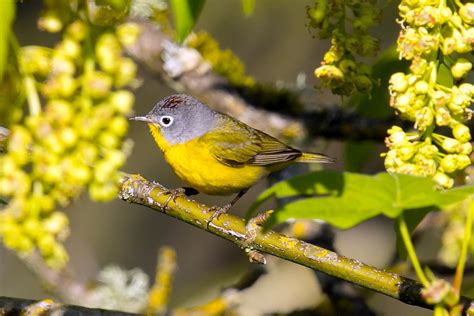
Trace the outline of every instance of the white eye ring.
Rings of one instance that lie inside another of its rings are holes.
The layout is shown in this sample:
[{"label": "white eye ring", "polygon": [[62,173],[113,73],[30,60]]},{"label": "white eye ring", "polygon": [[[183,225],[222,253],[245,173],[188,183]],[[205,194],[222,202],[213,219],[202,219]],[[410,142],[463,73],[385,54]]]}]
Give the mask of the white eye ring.
[{"label": "white eye ring", "polygon": [[172,125],[173,121],[174,121],[173,117],[169,116],[162,116],[160,119],[160,124],[165,127],[170,127],[168,126]]}]

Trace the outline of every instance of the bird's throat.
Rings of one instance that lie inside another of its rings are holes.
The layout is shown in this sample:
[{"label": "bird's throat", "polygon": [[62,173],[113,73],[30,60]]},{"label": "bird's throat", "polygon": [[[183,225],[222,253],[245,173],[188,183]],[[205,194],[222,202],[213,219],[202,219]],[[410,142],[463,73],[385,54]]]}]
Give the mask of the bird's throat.
[{"label": "bird's throat", "polygon": [[160,149],[164,152],[168,149],[170,145],[163,136],[159,128],[153,124],[148,124],[150,131],[156,143]]}]

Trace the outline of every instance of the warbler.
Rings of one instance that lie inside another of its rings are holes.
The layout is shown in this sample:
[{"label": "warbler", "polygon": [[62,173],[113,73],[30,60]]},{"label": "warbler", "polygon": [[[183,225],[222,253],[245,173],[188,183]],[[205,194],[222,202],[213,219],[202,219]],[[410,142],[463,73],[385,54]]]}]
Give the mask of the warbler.
[{"label": "warbler", "polygon": [[181,188],[174,191],[173,195],[186,192],[192,194],[203,193],[213,195],[226,195],[237,193],[236,197],[228,204],[222,207],[212,207],[214,212],[209,222],[221,214],[227,212],[247,190],[262,178],[295,162],[310,163],[326,163],[333,162],[333,158],[317,153],[307,153],[291,147],[271,136],[261,131],[251,127],[232,117],[213,110],[193,97],[183,94],[179,94],[166,97],[159,101],[147,115],[129,118],[133,120],[146,122],[156,143],[163,153],[167,162],[180,179],[189,184],[192,188]]}]

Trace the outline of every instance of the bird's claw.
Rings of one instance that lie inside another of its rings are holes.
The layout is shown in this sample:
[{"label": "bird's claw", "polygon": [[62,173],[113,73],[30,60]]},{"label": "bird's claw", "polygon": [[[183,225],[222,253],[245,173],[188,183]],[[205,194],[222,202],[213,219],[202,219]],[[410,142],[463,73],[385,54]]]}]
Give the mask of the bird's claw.
[{"label": "bird's claw", "polygon": [[209,225],[212,221],[220,216],[220,215],[228,212],[232,205],[230,204],[228,204],[221,207],[219,206],[213,206],[208,209],[208,211],[212,211],[213,213],[207,223],[207,227],[209,227]]},{"label": "bird's claw", "polygon": [[166,210],[170,201],[173,200],[173,202],[175,202],[177,197],[184,195],[186,191],[185,188],[175,188],[177,189],[168,190],[162,194],[169,195],[169,196],[162,206],[163,210],[167,211]]}]

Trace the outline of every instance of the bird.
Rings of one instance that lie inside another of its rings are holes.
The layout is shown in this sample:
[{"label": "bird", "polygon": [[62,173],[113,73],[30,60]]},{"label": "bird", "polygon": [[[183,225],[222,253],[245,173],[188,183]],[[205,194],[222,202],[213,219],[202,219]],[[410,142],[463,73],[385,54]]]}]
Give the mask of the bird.
[{"label": "bird", "polygon": [[232,117],[214,110],[198,100],[186,94],[176,94],[165,97],[158,102],[149,113],[144,116],[131,117],[130,120],[146,122],[157,145],[162,152],[166,161],[179,178],[191,186],[175,189],[172,193],[173,198],[180,194],[191,195],[201,193],[212,195],[228,195],[237,193],[230,203],[220,207],[216,206],[211,207],[213,213],[208,223],[229,210],[247,191],[251,187],[261,179],[294,163],[334,163],[334,159],[319,153],[303,152],[288,145],[279,140]]}]

